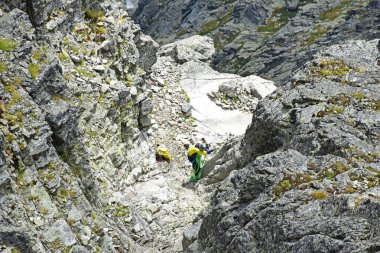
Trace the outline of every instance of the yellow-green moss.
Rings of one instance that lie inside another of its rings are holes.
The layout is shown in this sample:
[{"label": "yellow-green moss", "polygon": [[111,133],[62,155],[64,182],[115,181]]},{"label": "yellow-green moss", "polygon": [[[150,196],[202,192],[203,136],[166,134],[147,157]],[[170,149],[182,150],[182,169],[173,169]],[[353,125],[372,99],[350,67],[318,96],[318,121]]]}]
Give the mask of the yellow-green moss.
[{"label": "yellow-green moss", "polygon": [[298,174],[288,175],[284,177],[284,179],[279,182],[274,189],[274,193],[277,198],[281,196],[284,192],[291,190],[301,185],[302,184],[308,183],[314,180],[313,176],[307,173],[303,174]]},{"label": "yellow-green moss", "polygon": [[58,94],[54,94],[53,93],[52,98],[54,101],[63,100],[67,102],[71,102],[73,101],[69,98],[64,96],[65,95]]},{"label": "yellow-green moss", "polygon": [[288,11],[287,8],[283,7],[282,8],[278,8],[274,10],[271,17],[266,25],[260,26],[257,27],[257,31],[261,33],[264,33],[273,34],[280,30],[281,28],[287,24],[289,20],[295,16],[295,13],[291,12]]},{"label": "yellow-green moss", "polygon": [[329,168],[325,168],[320,171],[317,176],[318,179],[321,180],[325,178],[332,180],[334,179],[336,175],[343,173],[351,169],[352,168],[348,165],[340,161],[338,161],[330,166]]},{"label": "yellow-green moss", "polygon": [[96,77],[96,73],[93,72],[88,70],[83,67],[79,68],[81,67],[74,67],[74,70],[78,72],[80,75],[90,78]]},{"label": "yellow-green moss", "polygon": [[113,214],[114,216],[119,217],[123,217],[129,214],[130,212],[129,208],[128,207],[123,205],[118,205],[120,206],[117,206]]},{"label": "yellow-green moss", "polygon": [[316,25],[316,30],[307,38],[306,43],[307,46],[311,46],[311,45],[315,44],[316,40],[325,35],[326,35],[329,30],[327,28],[323,28],[318,25],[317,27]]},{"label": "yellow-green moss", "polygon": [[32,57],[33,59],[38,61],[39,60],[42,58],[42,52],[38,50],[36,51],[35,51]]},{"label": "yellow-green moss", "polygon": [[340,4],[337,6],[331,9],[324,11],[320,13],[320,19],[323,21],[332,21],[334,20],[341,15],[345,7],[351,4],[352,2],[352,0],[341,0]]},{"label": "yellow-green moss", "polygon": [[5,138],[6,142],[10,143],[11,142],[14,140],[14,136],[11,134],[9,134],[5,136]]},{"label": "yellow-green moss", "polygon": [[324,191],[313,191],[311,194],[311,195],[314,200],[318,200],[327,198],[328,197],[328,193]]},{"label": "yellow-green moss", "polygon": [[204,35],[209,33],[221,27],[231,20],[232,10],[231,8],[227,13],[216,20],[212,20],[202,25],[199,32],[200,35]]},{"label": "yellow-green moss", "polygon": [[104,16],[105,15],[104,11],[100,10],[99,10],[90,9],[85,11],[85,17],[90,20],[94,22],[98,21],[99,18]]},{"label": "yellow-green moss", "polygon": [[72,219],[68,219],[66,220],[69,226],[71,226],[75,224],[76,222],[76,221]]},{"label": "yellow-green moss", "polygon": [[60,61],[63,62],[65,62],[69,59],[64,55],[66,54],[61,53],[60,52],[57,56]]},{"label": "yellow-green moss", "polygon": [[213,20],[206,23],[201,26],[201,29],[199,33],[200,35],[204,35],[215,30],[219,27],[219,22],[217,20]]},{"label": "yellow-green moss", "polygon": [[31,75],[33,79],[37,79],[39,72],[40,68],[39,64],[30,64],[28,67],[29,72]]},{"label": "yellow-green moss", "polygon": [[14,92],[16,90],[16,86],[12,85],[7,85],[9,86],[5,86],[5,92],[10,93]]},{"label": "yellow-green moss", "polygon": [[309,161],[307,165],[308,167],[308,169],[316,171],[315,170],[317,169],[317,165],[313,162],[311,162]]},{"label": "yellow-green moss", "polygon": [[0,73],[6,71],[7,69],[6,65],[1,61],[0,62]]},{"label": "yellow-green moss", "polygon": [[17,44],[15,40],[3,38],[0,38],[0,50],[7,52],[9,52],[17,48]]},{"label": "yellow-green moss", "polygon": [[18,84],[22,83],[22,79],[19,77],[15,77],[14,79],[14,83],[17,84]]},{"label": "yellow-green moss", "polygon": [[11,253],[21,253],[21,251],[16,248],[12,248],[14,249],[11,249]]},{"label": "yellow-green moss", "polygon": [[103,27],[96,26],[95,29],[96,33],[99,34],[106,34],[107,33],[107,29]]},{"label": "yellow-green moss", "polygon": [[349,186],[348,187],[347,186],[345,190],[346,192],[347,193],[355,193],[356,191],[353,187]]}]

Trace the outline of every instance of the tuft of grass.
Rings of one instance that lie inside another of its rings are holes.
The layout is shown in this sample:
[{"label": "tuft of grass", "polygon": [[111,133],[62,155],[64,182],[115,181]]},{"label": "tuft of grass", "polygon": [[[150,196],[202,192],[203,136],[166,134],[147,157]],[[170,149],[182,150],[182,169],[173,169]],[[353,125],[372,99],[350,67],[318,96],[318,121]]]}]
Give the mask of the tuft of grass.
[{"label": "tuft of grass", "polygon": [[306,41],[306,45],[309,46],[313,45],[319,38],[324,36],[325,35],[326,35],[329,30],[326,28],[322,28],[318,25],[316,28],[316,30],[310,35]]},{"label": "tuft of grass", "polygon": [[60,61],[63,62],[67,61],[69,59],[64,55],[66,54],[61,53],[60,52],[57,56]]},{"label": "tuft of grass", "polygon": [[0,62],[0,73],[6,71],[7,69],[6,65],[1,61]]},{"label": "tuft of grass", "polygon": [[328,197],[328,193],[323,191],[313,191],[311,194],[311,195],[314,200],[318,200],[325,199]]},{"label": "tuft of grass", "polygon": [[0,50],[7,52],[9,52],[17,48],[17,42],[15,40],[3,38],[0,38]]},{"label": "tuft of grass", "polygon": [[99,18],[103,17],[105,15],[104,11],[100,10],[99,10],[90,9],[85,11],[85,17],[93,22],[97,22]]},{"label": "tuft of grass", "polygon": [[332,21],[339,17],[343,12],[344,8],[348,6],[352,3],[352,0],[341,0],[340,4],[337,6],[333,8],[320,13],[320,19],[323,21]]},{"label": "tuft of grass", "polygon": [[14,79],[14,83],[17,84],[18,84],[22,83],[22,79],[19,77],[15,77]]},{"label": "tuft of grass", "polygon": [[42,57],[42,52],[38,50],[36,51],[35,51],[32,57],[33,59],[39,61]]},{"label": "tuft of grass", "polygon": [[217,20],[213,20],[206,23],[201,26],[200,35],[204,35],[209,33],[215,30],[219,27],[219,22]]},{"label": "tuft of grass", "polygon": [[10,93],[14,92],[16,90],[16,86],[12,85],[7,85],[9,86],[5,86],[5,92]]},{"label": "tuft of grass", "polygon": [[30,64],[28,67],[28,69],[33,79],[37,79],[39,72],[40,68],[39,64]]},{"label": "tuft of grass", "polygon": [[257,27],[257,31],[261,33],[275,34],[278,31],[289,22],[289,20],[295,16],[295,13],[290,12],[284,7],[280,8],[278,8],[274,10],[271,17],[266,25],[260,26]]},{"label": "tuft of grass", "polygon": [[306,173],[304,174],[303,174],[286,175],[283,180],[280,181],[277,186],[273,190],[276,197],[279,198],[283,193],[291,190],[301,185],[302,184],[308,183],[314,180],[314,179],[310,174]]},{"label": "tuft of grass", "polygon": [[356,192],[356,189],[352,188],[354,187],[349,186],[346,188],[346,192],[348,193],[352,193],[351,194]]}]

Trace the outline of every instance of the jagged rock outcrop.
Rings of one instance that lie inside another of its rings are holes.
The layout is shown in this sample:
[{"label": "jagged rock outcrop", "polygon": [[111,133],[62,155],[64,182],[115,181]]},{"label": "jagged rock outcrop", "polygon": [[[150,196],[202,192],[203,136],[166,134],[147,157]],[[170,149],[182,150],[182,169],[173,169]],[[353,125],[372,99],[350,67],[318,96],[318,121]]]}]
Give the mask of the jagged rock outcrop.
[{"label": "jagged rock outcrop", "polygon": [[132,2],[135,7],[131,10],[136,22],[140,24],[144,32],[152,36],[158,41],[171,42],[177,38],[181,38],[196,34],[205,35],[212,37],[217,51],[213,62],[218,71],[247,75],[254,74],[281,83],[291,78],[291,73],[307,62],[314,53],[330,45],[353,39],[374,39],[379,37],[380,0],[351,1],[325,0],[320,1],[304,0],[297,1],[261,0],[249,1],[245,0],[225,1],[210,0],[154,1],[140,0],[136,9],[136,1],[125,0],[127,3]]},{"label": "jagged rock outcrop", "polygon": [[223,147],[208,165],[205,181],[212,188],[219,187],[211,199],[210,205],[194,223],[193,227],[184,233],[183,244],[186,252],[376,252],[380,250],[380,224],[378,218],[380,214],[380,124],[379,61],[380,53],[378,48],[379,40],[372,41],[356,41],[345,44],[333,46],[315,55],[312,60],[294,74],[291,82],[260,103],[252,122],[243,139],[237,139]]},{"label": "jagged rock outcrop", "polygon": [[[147,166],[154,161],[152,145],[146,141],[146,132],[151,125],[150,116],[152,109],[150,81],[146,76],[156,59],[157,44],[148,36],[144,35],[128,16],[121,4],[115,1],[105,1],[96,5],[82,5],[82,1],[61,1],[57,7],[57,1],[25,1],[6,1],[1,3],[0,22],[0,144],[0,222],[4,228],[0,229],[0,242],[2,249],[28,252],[144,252],[137,240],[150,240],[150,233],[145,221],[126,197],[120,197],[118,192],[126,182],[131,171],[137,166]],[[141,226],[138,237],[132,226]]]}]

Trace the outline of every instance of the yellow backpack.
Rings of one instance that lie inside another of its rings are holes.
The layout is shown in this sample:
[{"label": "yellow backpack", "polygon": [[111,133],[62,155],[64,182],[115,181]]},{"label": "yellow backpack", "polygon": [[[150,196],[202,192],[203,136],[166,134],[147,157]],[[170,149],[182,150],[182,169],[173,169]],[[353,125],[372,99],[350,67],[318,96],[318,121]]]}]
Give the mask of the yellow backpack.
[{"label": "yellow backpack", "polygon": [[170,162],[172,160],[172,156],[169,154],[168,150],[164,147],[158,147],[157,152],[157,154],[167,161]]}]

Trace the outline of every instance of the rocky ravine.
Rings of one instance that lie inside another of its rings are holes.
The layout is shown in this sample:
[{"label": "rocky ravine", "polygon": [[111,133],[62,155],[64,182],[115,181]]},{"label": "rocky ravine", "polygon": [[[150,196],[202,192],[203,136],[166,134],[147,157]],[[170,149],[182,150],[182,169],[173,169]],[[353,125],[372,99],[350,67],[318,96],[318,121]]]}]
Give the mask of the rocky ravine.
[{"label": "rocky ravine", "polygon": [[311,58],[314,53],[331,45],[337,44],[352,39],[374,39],[379,37],[380,0],[363,0],[359,1],[351,0],[288,0],[284,1],[274,0],[228,0],[224,1],[214,0],[125,0],[129,5],[134,20],[141,25],[143,31],[150,35],[159,42],[166,42],[196,34],[211,36],[214,40],[217,51],[213,62],[215,67],[220,71],[245,75],[254,74],[267,78],[281,84],[290,79],[292,72],[300,67]]},{"label": "rocky ravine", "polygon": [[198,218],[191,229],[185,232],[184,246],[187,252],[380,252],[380,94],[379,90],[380,78],[380,47],[379,40],[369,41],[357,41],[331,47],[314,56],[312,60],[294,74],[291,82],[260,103],[252,123],[241,140],[236,140],[223,147],[207,166],[208,176],[205,180],[209,188],[218,188],[212,198],[210,205]]}]

